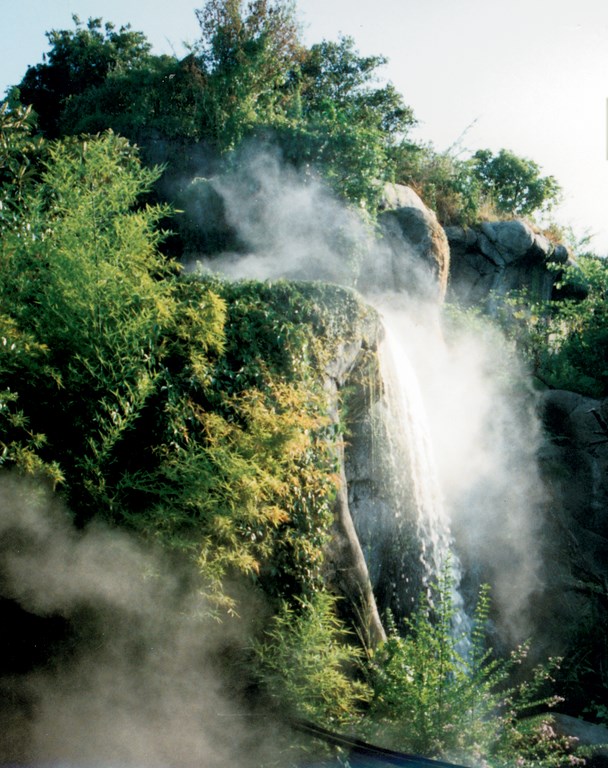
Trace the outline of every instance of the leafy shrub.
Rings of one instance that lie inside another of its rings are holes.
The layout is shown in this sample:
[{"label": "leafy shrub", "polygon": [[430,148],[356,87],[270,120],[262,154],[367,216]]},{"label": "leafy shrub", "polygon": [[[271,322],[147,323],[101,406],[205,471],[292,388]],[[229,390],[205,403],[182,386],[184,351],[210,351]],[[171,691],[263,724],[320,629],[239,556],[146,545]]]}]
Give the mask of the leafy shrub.
[{"label": "leafy shrub", "polygon": [[296,606],[284,603],[273,619],[263,639],[254,646],[259,680],[283,712],[287,709],[292,715],[303,717],[335,728],[360,719],[361,705],[369,699],[370,692],[366,684],[356,678],[361,667],[362,659],[361,652],[351,643],[335,613],[335,598],[326,593],[317,593],[313,598],[301,601]]},{"label": "leafy shrub", "polygon": [[373,693],[367,718],[370,735],[378,741],[401,750],[463,762],[473,761],[486,765],[560,765],[574,746],[571,740],[559,737],[553,728],[550,715],[537,716],[538,710],[554,706],[560,700],[547,693],[547,686],[560,660],[554,659],[534,669],[530,679],[517,684],[511,683],[512,675],[526,657],[528,646],[520,646],[507,660],[498,659],[485,647],[489,605],[488,590],[482,589],[472,623],[470,638],[454,633],[453,585],[449,578],[443,577],[432,600],[425,594],[418,608],[405,623],[403,635],[393,623],[387,642],[376,651],[370,663],[370,683]]},{"label": "leafy shrub", "polygon": [[132,31],[129,25],[121,27],[117,32],[113,24],[107,23],[102,27],[102,19],[89,19],[85,27],[77,16],[73,15],[75,30],[54,30],[46,34],[52,48],[43,62],[28,69],[19,86],[20,95],[24,104],[33,106],[38,116],[40,126],[47,137],[56,138],[60,135],[61,113],[70,97],[100,85],[109,73],[137,67],[149,59],[150,45],[142,33]]},{"label": "leafy shrub", "polygon": [[502,304],[500,317],[504,328],[515,340],[533,374],[543,386],[566,389],[597,398],[608,396],[608,306],[605,299],[608,294],[608,269],[604,259],[589,254],[580,256],[575,265],[564,268],[556,287],[566,296],[574,296],[544,303],[530,302],[526,293],[511,293]]},{"label": "leafy shrub", "polygon": [[490,198],[500,213],[522,216],[527,216],[537,211],[547,211],[558,201],[561,190],[555,178],[551,176],[541,176],[538,164],[529,159],[518,156],[506,149],[501,149],[496,156],[489,150],[477,150],[470,161],[472,175],[476,181],[482,194]]},{"label": "leafy shrub", "polygon": [[404,144],[393,150],[396,180],[413,186],[428,206],[435,210],[440,221],[446,225],[468,225],[484,219],[502,218],[512,216],[527,216],[548,211],[559,199],[561,189],[553,176],[541,176],[539,165],[530,160],[516,155],[503,148],[495,155],[489,150],[478,150],[468,159],[463,160],[456,156],[453,149],[438,153],[432,146],[415,146]]},{"label": "leafy shrub", "polygon": [[437,152],[432,146],[404,144],[394,150],[395,177],[398,182],[406,184],[414,188],[428,206],[435,211],[440,222],[444,225],[469,225],[484,217],[492,217],[495,212],[487,207],[471,174],[469,164],[453,156],[450,152]]}]

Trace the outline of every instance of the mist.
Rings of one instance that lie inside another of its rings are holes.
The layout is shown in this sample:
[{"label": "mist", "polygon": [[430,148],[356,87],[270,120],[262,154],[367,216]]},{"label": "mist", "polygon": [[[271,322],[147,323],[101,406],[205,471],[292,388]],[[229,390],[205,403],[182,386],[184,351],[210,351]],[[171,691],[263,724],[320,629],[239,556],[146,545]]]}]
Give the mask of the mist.
[{"label": "mist", "polygon": [[382,309],[385,320],[398,335],[416,371],[429,425],[438,481],[455,550],[461,563],[469,601],[473,603],[480,583],[490,583],[499,636],[508,644],[520,642],[534,632],[534,606],[543,590],[542,535],[545,494],[537,463],[541,434],[536,408],[537,401],[526,370],[517,357],[513,348],[489,320],[442,322],[439,307],[425,305],[412,314],[395,304],[395,297],[385,297]]},{"label": "mist", "polygon": [[[264,607],[247,595],[248,614],[217,623],[192,574],[169,557],[125,533],[96,524],[77,531],[62,504],[42,489],[6,475],[0,485],[0,598],[18,611],[18,622],[36,628],[30,649],[36,662],[23,666],[15,649],[19,639],[3,641],[10,653],[0,680],[0,761],[122,762],[130,764],[246,767],[262,764],[278,746],[278,727],[267,713],[251,712],[240,681],[228,674],[222,660],[229,649],[244,647],[251,621],[263,622]],[[224,201],[225,215],[247,252],[191,261],[189,268],[215,271],[230,278],[323,280],[357,288],[377,308],[401,342],[417,375],[429,424],[440,491],[447,511],[449,530],[469,585],[490,581],[499,630],[506,641],[518,640],[534,631],[530,605],[542,595],[541,511],[544,498],[535,458],[541,436],[533,398],[524,372],[505,340],[486,321],[446,328],[438,301],[419,300],[437,291],[390,292],[390,250],[358,213],[342,205],[308,168],[298,171],[283,165],[278,154],[250,150],[235,173],[212,181]],[[429,270],[419,265],[404,243],[401,256],[416,282],[426,280]]]},{"label": "mist", "polygon": [[211,259],[201,258],[192,262],[188,267],[209,269],[231,279],[248,279],[271,280],[281,278],[299,280],[322,280],[348,286],[356,284],[364,254],[368,253],[372,245],[372,232],[360,215],[344,206],[310,169],[296,170],[283,163],[278,152],[250,147],[241,154],[236,172],[212,180],[212,185],[222,199],[227,222],[236,232],[245,252],[222,254]]},{"label": "mist", "polygon": [[[273,719],[257,717],[243,705],[243,692],[222,666],[222,656],[229,647],[242,647],[248,619],[215,621],[191,574],[163,555],[124,533],[96,524],[78,532],[63,507],[42,489],[24,481],[5,477],[0,485],[0,595],[14,606],[11,626],[4,627],[2,643],[9,672],[0,678],[0,761],[88,763],[113,762],[159,766],[258,766],[274,749]],[[38,661],[34,665],[21,663],[18,632],[20,622],[34,631],[28,642]],[[263,616],[263,610],[250,598],[246,603]]]},{"label": "mist", "polygon": [[384,238],[374,236],[363,218],[343,205],[308,169],[296,171],[283,165],[278,154],[249,151],[241,173],[213,183],[223,199],[228,220],[250,252],[244,255],[224,254],[212,261],[200,260],[199,268],[213,270],[233,279],[273,280],[280,278],[330,281],[356,287],[376,308],[397,335],[417,374],[430,426],[437,471],[455,545],[472,593],[481,582],[489,582],[501,633],[508,642],[519,641],[534,631],[532,604],[542,595],[542,512],[544,496],[536,459],[541,437],[535,398],[526,372],[508,343],[488,319],[445,326],[435,287],[429,286],[430,272],[408,248],[406,241],[401,244],[402,274],[410,274],[414,292],[391,291],[390,250]]}]

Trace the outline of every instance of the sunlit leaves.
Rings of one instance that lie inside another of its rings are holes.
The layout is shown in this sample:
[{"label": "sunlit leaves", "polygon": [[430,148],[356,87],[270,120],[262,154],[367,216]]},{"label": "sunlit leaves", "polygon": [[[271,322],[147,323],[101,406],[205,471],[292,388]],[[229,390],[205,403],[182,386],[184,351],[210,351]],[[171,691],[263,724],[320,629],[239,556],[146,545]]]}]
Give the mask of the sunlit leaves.
[{"label": "sunlit leaves", "polygon": [[325,593],[319,593],[294,605],[285,602],[272,620],[263,640],[256,644],[255,651],[259,666],[259,677],[279,706],[288,708],[290,713],[329,726],[352,725],[363,706],[370,698],[370,689],[351,672],[362,665],[362,654],[351,642],[337,615],[336,598]]},{"label": "sunlit leaves", "polygon": [[374,693],[368,712],[368,725],[374,737],[398,749],[468,763],[472,761],[491,766],[517,765],[522,767],[539,765],[558,766],[568,761],[575,745],[573,740],[560,737],[552,727],[550,713],[533,719],[529,715],[555,706],[560,700],[551,694],[549,685],[560,660],[553,658],[535,668],[518,683],[516,673],[530,650],[527,644],[520,646],[508,658],[498,658],[488,646],[489,593],[486,587],[481,590],[469,637],[454,630],[453,579],[445,574],[438,585],[432,602],[424,595],[403,630],[393,626],[387,642],[373,655],[370,682]]},{"label": "sunlit leaves", "polygon": [[491,199],[499,212],[524,216],[529,215],[536,211],[547,210],[558,201],[561,190],[555,178],[551,176],[541,176],[541,170],[537,163],[529,159],[521,157],[506,149],[502,149],[495,155],[489,150],[477,150],[471,161],[472,174],[479,185],[482,193]]}]

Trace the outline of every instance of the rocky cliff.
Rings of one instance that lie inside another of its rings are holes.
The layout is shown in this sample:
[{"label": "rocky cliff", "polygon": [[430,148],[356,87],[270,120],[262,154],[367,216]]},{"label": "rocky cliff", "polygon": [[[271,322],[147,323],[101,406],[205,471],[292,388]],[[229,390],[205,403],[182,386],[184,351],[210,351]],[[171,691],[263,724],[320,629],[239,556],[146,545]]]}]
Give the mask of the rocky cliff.
[{"label": "rocky cliff", "polygon": [[606,681],[603,671],[606,655],[606,628],[608,624],[608,563],[606,559],[608,548],[608,400],[597,400],[568,391],[550,390],[542,394],[540,409],[545,437],[539,456],[541,474],[547,491],[546,570],[545,601],[539,607],[542,616],[543,638],[553,652],[564,654],[571,673],[569,696],[570,703],[588,712],[592,711],[592,701],[603,701],[603,688]]},{"label": "rocky cliff", "polygon": [[484,222],[468,228],[452,226],[445,229],[449,243],[451,259],[450,274],[450,296],[466,305],[490,308],[494,296],[503,296],[510,290],[526,290],[532,300],[546,301],[552,298],[560,267],[569,262],[569,255],[565,246],[551,242],[548,238],[537,232],[524,220]]},{"label": "rocky cliff", "polygon": [[[387,443],[386,411],[376,352],[382,332],[377,315],[372,311],[358,329],[335,351],[325,373],[334,424],[345,423],[346,437],[337,457],[341,482],[335,509],[334,539],[328,553],[326,577],[353,608],[350,618],[371,644],[384,637],[381,616],[386,607],[401,613],[404,593],[394,588],[403,574],[414,575],[418,556],[415,526],[395,521],[392,499],[394,479],[381,447]],[[561,268],[571,261],[565,246],[554,243],[522,220],[484,222],[468,228],[440,226],[436,217],[410,188],[388,184],[384,191],[375,244],[366,251],[359,266],[358,289],[369,295],[390,291],[398,293],[404,302],[422,299],[436,304],[446,297],[491,312],[494,299],[512,290],[525,290],[533,300],[552,300]],[[608,499],[606,472],[608,468],[608,407],[572,393],[546,392],[541,399],[541,414],[544,434],[539,459],[546,500],[543,513],[546,524],[541,548],[545,564],[544,587],[535,607],[541,629],[540,645],[552,650],[569,652],[579,637],[582,616],[589,636],[606,620],[603,601],[608,574],[602,555],[608,542],[608,526],[604,513]],[[195,181],[190,204],[211,197],[214,205],[205,205],[205,236],[224,245],[238,243],[239,235],[228,226],[218,183]],[[197,190],[201,185],[205,193],[201,198]]]}]

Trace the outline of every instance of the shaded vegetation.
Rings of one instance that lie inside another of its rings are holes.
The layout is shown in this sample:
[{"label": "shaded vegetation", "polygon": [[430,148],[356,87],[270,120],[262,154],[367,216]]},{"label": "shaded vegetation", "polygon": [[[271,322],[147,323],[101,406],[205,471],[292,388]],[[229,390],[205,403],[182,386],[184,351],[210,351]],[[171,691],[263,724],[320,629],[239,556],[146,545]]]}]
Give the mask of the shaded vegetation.
[{"label": "shaded vegetation", "polygon": [[608,268],[604,259],[588,253],[579,256],[574,263],[563,269],[556,287],[561,296],[560,300],[541,303],[531,302],[525,293],[513,293],[503,302],[500,316],[506,332],[513,337],[521,353],[527,361],[533,375],[542,386],[569,390],[597,398],[608,397],[608,319],[606,299],[608,288]]},{"label": "shaded vegetation", "polygon": [[443,756],[456,762],[472,760],[486,762],[491,765],[562,765],[564,761],[576,763],[580,759],[573,756],[575,740],[558,737],[552,727],[551,715],[546,712],[562,700],[551,694],[552,675],[559,666],[560,659],[551,659],[547,664],[538,666],[524,682],[513,684],[513,673],[526,657],[529,649],[525,645],[518,648],[507,659],[497,659],[488,647],[487,637],[490,602],[487,588],[483,587],[480,593],[470,632],[454,632],[456,611],[452,598],[453,584],[448,574],[444,574],[432,601],[427,595],[421,597],[417,608],[407,621],[405,634],[392,621],[389,638],[372,658],[369,671],[373,696],[369,709],[372,738],[402,751]]}]

